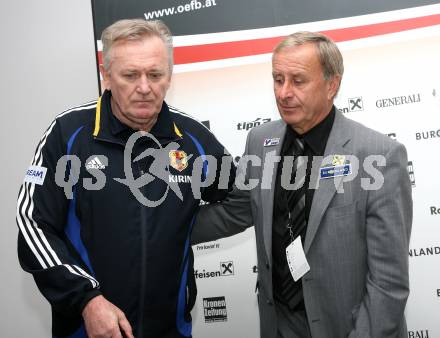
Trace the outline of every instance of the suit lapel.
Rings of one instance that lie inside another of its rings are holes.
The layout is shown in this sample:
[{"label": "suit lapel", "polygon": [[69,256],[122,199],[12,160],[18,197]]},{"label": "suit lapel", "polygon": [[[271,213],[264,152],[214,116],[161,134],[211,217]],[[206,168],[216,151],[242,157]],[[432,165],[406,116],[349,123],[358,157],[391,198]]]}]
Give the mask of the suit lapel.
[{"label": "suit lapel", "polygon": [[[276,178],[276,174],[279,162],[275,162],[272,170],[264,172],[264,162],[268,153],[275,152],[274,156],[280,156],[282,145],[284,140],[286,129],[286,124],[280,119],[280,123],[276,124],[273,130],[270,134],[264,135],[264,138],[279,138],[279,143],[273,146],[263,147],[262,154],[262,172],[261,176],[263,181],[267,178],[270,186],[261,189],[261,194],[262,216],[263,220],[262,229],[267,256],[271,261],[272,253],[272,232],[273,212],[274,194]],[[265,174],[266,178],[264,178],[263,173]]]},{"label": "suit lapel", "polygon": [[[319,187],[315,192],[310,211],[309,218],[304,246],[304,251],[307,253],[315,236],[323,217],[323,216],[336,192],[339,185],[343,183],[341,179],[336,185],[334,178],[320,179],[318,167],[313,169],[312,177],[316,177],[319,181]],[[346,119],[340,111],[336,110],[335,119],[327,143],[324,155],[324,161],[328,155],[330,159],[326,161],[322,164],[325,165],[331,163],[331,157],[334,155],[351,155],[347,146],[345,145],[351,140],[350,128],[348,128]]]}]

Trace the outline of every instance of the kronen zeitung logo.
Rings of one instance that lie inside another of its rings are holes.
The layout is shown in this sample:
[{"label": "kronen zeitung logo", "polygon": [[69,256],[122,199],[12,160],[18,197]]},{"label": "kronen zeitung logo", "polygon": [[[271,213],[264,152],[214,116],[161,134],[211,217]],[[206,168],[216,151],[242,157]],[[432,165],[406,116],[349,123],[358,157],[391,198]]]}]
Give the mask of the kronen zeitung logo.
[{"label": "kronen zeitung logo", "polygon": [[226,301],[224,296],[218,296],[220,297],[215,297],[203,298],[203,307],[204,311],[205,323],[218,322],[222,322],[227,321],[227,314]]}]

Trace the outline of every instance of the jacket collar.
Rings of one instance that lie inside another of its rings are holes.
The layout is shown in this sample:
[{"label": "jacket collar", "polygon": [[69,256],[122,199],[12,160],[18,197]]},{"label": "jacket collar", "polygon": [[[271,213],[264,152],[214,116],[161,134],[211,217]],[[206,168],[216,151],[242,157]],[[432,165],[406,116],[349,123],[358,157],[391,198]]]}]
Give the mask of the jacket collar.
[{"label": "jacket collar", "polygon": [[[319,168],[315,168],[316,172],[311,174],[319,180],[319,187],[315,193],[312,202],[304,245],[304,251],[307,253],[321,223],[323,216],[340,185],[343,184],[343,180],[328,179],[320,180],[319,177]],[[336,110],[334,123],[328,139],[323,159],[328,161],[335,155],[341,155],[349,157],[354,154],[353,145],[351,141],[354,133],[353,126],[345,116],[338,110]],[[322,166],[332,165],[331,162],[323,162]]]},{"label": "jacket collar", "polygon": [[[136,130],[134,130],[117,119],[113,113],[111,107],[111,91],[105,90],[101,97],[98,100],[95,113],[95,125],[93,135],[95,139],[121,144],[125,144],[128,139]],[[169,109],[167,104],[163,102],[162,107],[157,120],[150,132],[153,136],[157,138],[161,144],[180,139],[183,137],[182,133],[176,124]]]}]

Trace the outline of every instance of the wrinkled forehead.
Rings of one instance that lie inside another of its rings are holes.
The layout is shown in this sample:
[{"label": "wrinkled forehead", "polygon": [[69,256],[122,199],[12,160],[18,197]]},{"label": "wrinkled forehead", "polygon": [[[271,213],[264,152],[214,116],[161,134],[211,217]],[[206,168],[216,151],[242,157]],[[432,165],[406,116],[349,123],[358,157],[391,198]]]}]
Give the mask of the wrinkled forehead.
[{"label": "wrinkled forehead", "polygon": [[139,59],[149,60],[154,59],[157,64],[160,64],[160,68],[165,67],[167,68],[166,72],[171,76],[173,69],[173,50],[171,46],[159,36],[153,35],[144,36],[140,39],[131,39],[117,40],[110,51],[108,60],[109,68],[111,68],[111,65],[118,57],[126,60],[132,58],[135,56]]},{"label": "wrinkled forehead", "polygon": [[128,51],[135,51],[153,53],[162,53],[166,54],[166,48],[165,44],[162,39],[154,35],[145,35],[140,37],[132,38],[125,38],[116,40],[112,45],[110,51],[110,57],[120,57],[124,55]]},{"label": "wrinkled forehead", "polygon": [[288,46],[279,50],[273,54],[272,59],[272,72],[283,71],[285,72],[290,70],[295,72],[296,71],[317,71],[322,72],[322,66],[318,54],[317,50],[315,45],[311,43],[289,46]]},{"label": "wrinkled forehead", "polygon": [[284,56],[302,56],[308,58],[319,58],[318,52],[318,48],[316,43],[310,42],[305,43],[288,45],[281,48],[273,52],[272,57],[272,62],[281,55]]},{"label": "wrinkled forehead", "polygon": [[169,58],[165,44],[160,38],[154,36],[138,40],[122,40],[115,43],[110,51],[110,66],[117,64],[119,65],[124,64],[143,64],[147,65],[152,63],[161,66],[168,67],[169,62]]}]

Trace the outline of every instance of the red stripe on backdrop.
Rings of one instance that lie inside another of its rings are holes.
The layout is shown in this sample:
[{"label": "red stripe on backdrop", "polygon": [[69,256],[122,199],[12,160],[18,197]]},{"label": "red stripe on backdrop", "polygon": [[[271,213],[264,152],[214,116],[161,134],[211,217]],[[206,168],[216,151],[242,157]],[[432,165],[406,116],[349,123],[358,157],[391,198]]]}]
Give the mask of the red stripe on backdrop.
[{"label": "red stripe on backdrop", "polygon": [[[228,42],[209,44],[190,46],[175,47],[174,52],[175,64],[185,64],[199,62],[225,59],[271,53],[275,45],[285,37],[284,36],[276,37],[258,39]],[[436,25],[440,24],[440,14],[383,23],[372,24],[361,26],[324,31],[321,32],[337,42],[347,41],[376,36],[404,31]]]},{"label": "red stripe on backdrop", "polygon": [[[271,53],[274,46],[284,38],[284,36],[275,37],[249,40],[227,42],[199,45],[174,47],[174,62],[176,65],[193,63],[198,62],[209,61]],[[328,36],[336,42],[341,42],[382,35],[432,26],[440,24],[440,14],[433,15],[388,22],[352,27],[323,31],[321,32]],[[102,53],[98,51],[98,58],[99,64],[102,64]]]}]

